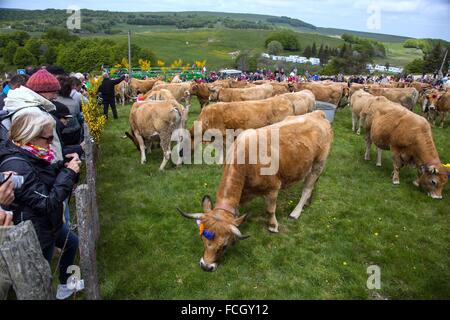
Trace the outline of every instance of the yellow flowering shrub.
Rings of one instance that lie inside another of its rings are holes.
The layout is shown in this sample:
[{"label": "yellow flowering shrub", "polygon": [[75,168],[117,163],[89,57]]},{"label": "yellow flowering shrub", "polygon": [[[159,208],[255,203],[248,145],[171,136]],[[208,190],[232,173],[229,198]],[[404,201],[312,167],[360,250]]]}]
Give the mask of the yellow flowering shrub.
[{"label": "yellow flowering shrub", "polygon": [[151,62],[149,60],[139,59],[139,64],[140,68],[142,71],[146,71],[150,70]]},{"label": "yellow flowering shrub", "polygon": [[106,119],[102,111],[102,107],[97,104],[97,92],[100,85],[102,81],[103,81],[101,77],[97,78],[91,77],[91,86],[87,89],[88,95],[88,102],[82,104],[82,108],[85,121],[89,129],[89,132],[93,138],[96,143],[98,143],[100,139],[102,132],[106,122]]},{"label": "yellow flowering shrub", "polygon": [[198,69],[202,69],[206,64],[206,60],[201,61],[197,60],[196,59],[195,64]]}]

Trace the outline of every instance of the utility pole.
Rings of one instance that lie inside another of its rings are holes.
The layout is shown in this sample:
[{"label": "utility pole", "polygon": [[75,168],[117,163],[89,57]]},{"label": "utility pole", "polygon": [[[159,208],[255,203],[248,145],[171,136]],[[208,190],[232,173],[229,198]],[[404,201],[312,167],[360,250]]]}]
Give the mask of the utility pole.
[{"label": "utility pole", "polygon": [[447,58],[448,50],[448,48],[447,48],[445,53],[444,58],[442,62],[441,66],[439,70],[438,75],[440,78],[441,80],[443,77],[443,72],[442,70],[444,66],[445,62]]},{"label": "utility pole", "polygon": [[128,34],[128,56],[129,72],[129,77],[131,80],[132,75],[132,71],[131,58],[131,32],[129,29]]}]

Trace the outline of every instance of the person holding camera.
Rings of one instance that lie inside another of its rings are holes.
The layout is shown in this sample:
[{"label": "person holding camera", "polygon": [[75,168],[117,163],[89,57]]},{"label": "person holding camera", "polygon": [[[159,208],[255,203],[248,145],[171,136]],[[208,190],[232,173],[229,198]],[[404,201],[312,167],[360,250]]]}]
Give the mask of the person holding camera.
[{"label": "person holding camera", "polygon": [[53,139],[55,121],[52,116],[46,113],[24,113],[17,116],[12,123],[9,135],[10,140],[5,142],[0,147],[0,171],[11,171],[16,172],[18,176],[23,176],[23,184],[18,183],[14,191],[14,199],[8,209],[13,211],[13,219],[14,225],[26,220],[31,220],[35,229],[45,258],[50,264],[53,256],[54,247],[62,248],[62,254],[59,266],[59,278],[60,282],[57,293],[57,299],[64,299],[70,296],[74,291],[67,288],[66,283],[69,276],[66,269],[73,264],[78,246],[78,237],[70,231],[67,225],[63,224],[63,201],[67,199],[72,190],[80,170],[80,159],[76,153],[66,155],[67,161],[55,161],[55,153],[51,146]]},{"label": "person holding camera", "polygon": [[13,218],[12,211],[4,210],[2,206],[9,206],[14,200],[14,188],[13,179],[10,179],[14,173],[10,172],[4,172],[0,174],[0,226],[8,226],[12,225],[12,216]]}]

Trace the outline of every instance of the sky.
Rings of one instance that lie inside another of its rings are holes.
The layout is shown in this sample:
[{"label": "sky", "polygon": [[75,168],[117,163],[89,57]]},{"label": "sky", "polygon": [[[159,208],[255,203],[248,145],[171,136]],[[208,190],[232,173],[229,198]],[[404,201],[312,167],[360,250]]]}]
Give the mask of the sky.
[{"label": "sky", "polygon": [[130,1],[124,0],[95,1],[89,0],[33,0],[0,0],[0,8],[41,9],[51,8],[64,9],[74,5],[80,8],[96,10],[125,11],[145,11],[149,12],[166,11],[174,12],[187,11],[207,11],[264,14],[296,18],[320,27],[327,27],[399,35],[420,38],[439,38],[450,41],[450,0],[250,0],[191,0],[187,1],[173,0],[134,0]]}]

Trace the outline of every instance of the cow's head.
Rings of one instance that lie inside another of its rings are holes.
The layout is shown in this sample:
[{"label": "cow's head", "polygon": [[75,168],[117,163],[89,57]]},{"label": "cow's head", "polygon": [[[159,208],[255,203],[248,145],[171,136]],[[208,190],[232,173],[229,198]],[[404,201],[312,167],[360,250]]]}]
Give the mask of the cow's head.
[{"label": "cow's head", "polygon": [[233,244],[238,239],[244,239],[249,236],[243,236],[237,227],[245,220],[245,215],[238,217],[226,210],[217,207],[213,209],[213,205],[209,196],[204,196],[202,201],[203,213],[186,213],[178,209],[178,210],[185,218],[196,219],[199,225],[199,232],[204,245],[204,252],[202,257],[200,260],[200,265],[203,270],[211,272],[217,270],[218,262],[223,255],[229,245]]},{"label": "cow's head", "polygon": [[422,188],[428,195],[434,199],[442,199],[442,192],[444,187],[448,181],[449,170],[441,165],[423,165],[419,167],[420,174],[419,179],[414,182],[415,185]]},{"label": "cow's head", "polygon": [[428,104],[428,109],[433,111],[436,110],[436,104],[441,97],[442,95],[443,94],[435,90],[431,90],[425,93],[425,99],[427,100]]},{"label": "cow's head", "polygon": [[218,88],[209,88],[209,101],[211,102],[218,101],[220,89]]}]

